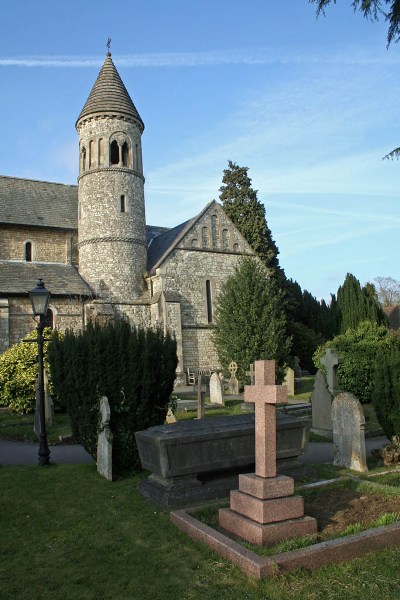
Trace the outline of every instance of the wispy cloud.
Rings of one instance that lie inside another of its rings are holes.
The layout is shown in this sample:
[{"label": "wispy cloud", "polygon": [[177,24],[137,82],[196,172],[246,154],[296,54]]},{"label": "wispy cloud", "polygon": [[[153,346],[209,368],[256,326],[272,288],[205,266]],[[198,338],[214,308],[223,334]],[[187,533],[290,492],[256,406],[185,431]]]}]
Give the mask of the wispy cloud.
[{"label": "wispy cloud", "polygon": [[[342,64],[351,65],[390,64],[395,65],[400,64],[400,54],[393,52],[382,52],[366,53],[365,50],[357,47],[334,53],[329,53],[325,51],[296,53],[289,52],[285,49],[280,50],[266,47],[262,48],[241,48],[218,51],[167,53],[147,53],[115,56],[119,66],[136,68],[157,67],[193,67],[227,65],[257,65],[280,64]],[[72,68],[79,68],[101,66],[104,59],[92,56],[56,55],[31,55],[29,56],[22,56],[0,57],[0,66]]]}]

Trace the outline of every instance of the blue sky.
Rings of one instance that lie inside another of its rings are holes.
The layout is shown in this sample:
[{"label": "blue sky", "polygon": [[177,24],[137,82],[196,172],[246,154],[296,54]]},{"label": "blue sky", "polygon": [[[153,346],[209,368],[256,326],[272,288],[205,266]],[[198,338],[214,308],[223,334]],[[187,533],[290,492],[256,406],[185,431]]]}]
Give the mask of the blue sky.
[{"label": "blue sky", "polygon": [[77,136],[74,125],[105,58],[107,36],[112,36],[111,55],[146,126],[143,138],[147,223],[172,227],[198,213],[211,199],[218,199],[223,170],[229,159],[247,168],[259,198],[265,205],[268,224],[280,251],[280,262],[286,273],[319,298],[329,298],[350,271],[363,283],[381,275],[400,279],[399,243],[400,215],[399,200],[400,162],[382,161],[382,157],[400,144],[399,102],[400,92],[400,45],[386,49],[386,24],[371,23],[352,11],[349,0],[341,0],[317,20],[314,6],[303,0],[149,0],[140,3],[135,0],[71,0],[67,2],[16,0],[2,4],[0,54],[1,174],[67,183],[77,183]]}]

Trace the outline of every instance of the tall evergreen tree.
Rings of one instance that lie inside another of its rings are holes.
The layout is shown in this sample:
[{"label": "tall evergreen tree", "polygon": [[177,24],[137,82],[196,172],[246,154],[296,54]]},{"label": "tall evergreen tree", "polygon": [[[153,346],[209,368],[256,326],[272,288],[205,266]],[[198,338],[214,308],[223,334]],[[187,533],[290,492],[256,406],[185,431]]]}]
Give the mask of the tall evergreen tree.
[{"label": "tall evergreen tree", "polygon": [[257,191],[251,187],[251,180],[248,175],[248,168],[238,166],[235,162],[229,161],[228,168],[224,170],[222,181],[223,185],[219,188],[221,202],[226,213],[272,274],[281,277],[283,273],[279,265],[278,256],[279,251],[268,227],[265,215],[265,206],[257,199]]},{"label": "tall evergreen tree", "polygon": [[348,273],[342,286],[339,287],[337,294],[337,301],[340,325],[340,332],[344,333],[349,329],[355,329],[360,322],[365,321],[369,321],[379,324],[387,325],[387,319],[380,306],[372,294],[370,288],[362,288],[360,283],[354,275]]},{"label": "tall evergreen tree", "polygon": [[214,341],[221,364],[226,368],[232,360],[237,362],[239,379],[244,380],[245,373],[255,360],[268,359],[275,359],[282,376],[282,368],[287,359],[290,341],[287,337],[285,315],[283,307],[283,294],[272,277],[268,277],[263,266],[253,258],[244,258],[237,267],[233,275],[228,278],[216,300],[215,314]]}]

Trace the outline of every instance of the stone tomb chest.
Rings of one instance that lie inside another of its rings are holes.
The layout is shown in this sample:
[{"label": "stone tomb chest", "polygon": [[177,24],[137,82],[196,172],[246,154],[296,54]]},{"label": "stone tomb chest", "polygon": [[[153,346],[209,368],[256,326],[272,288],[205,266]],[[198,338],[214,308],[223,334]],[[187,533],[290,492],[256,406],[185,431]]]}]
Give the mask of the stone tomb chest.
[{"label": "stone tomb chest", "polygon": [[[144,496],[157,503],[167,506],[177,506],[204,500],[227,496],[231,490],[237,486],[239,473],[254,470],[255,454],[255,421],[254,414],[214,417],[200,420],[182,421],[169,425],[153,427],[143,431],[136,432],[135,436],[143,468],[151,472],[149,478],[140,482],[139,489]],[[300,465],[298,458],[307,449],[309,422],[292,416],[278,413],[277,418],[277,466],[279,471],[288,472]]]}]

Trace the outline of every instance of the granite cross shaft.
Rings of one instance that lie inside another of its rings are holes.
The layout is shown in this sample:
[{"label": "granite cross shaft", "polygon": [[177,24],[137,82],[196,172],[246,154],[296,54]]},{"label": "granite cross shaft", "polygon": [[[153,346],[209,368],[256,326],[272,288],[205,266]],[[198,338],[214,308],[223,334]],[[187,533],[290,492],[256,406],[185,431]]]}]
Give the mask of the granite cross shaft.
[{"label": "granite cross shaft", "polygon": [[287,387],[275,385],[275,360],[255,361],[255,385],[251,386],[244,386],[244,402],[255,403],[255,474],[260,477],[276,477],[276,404],[287,403]]}]

